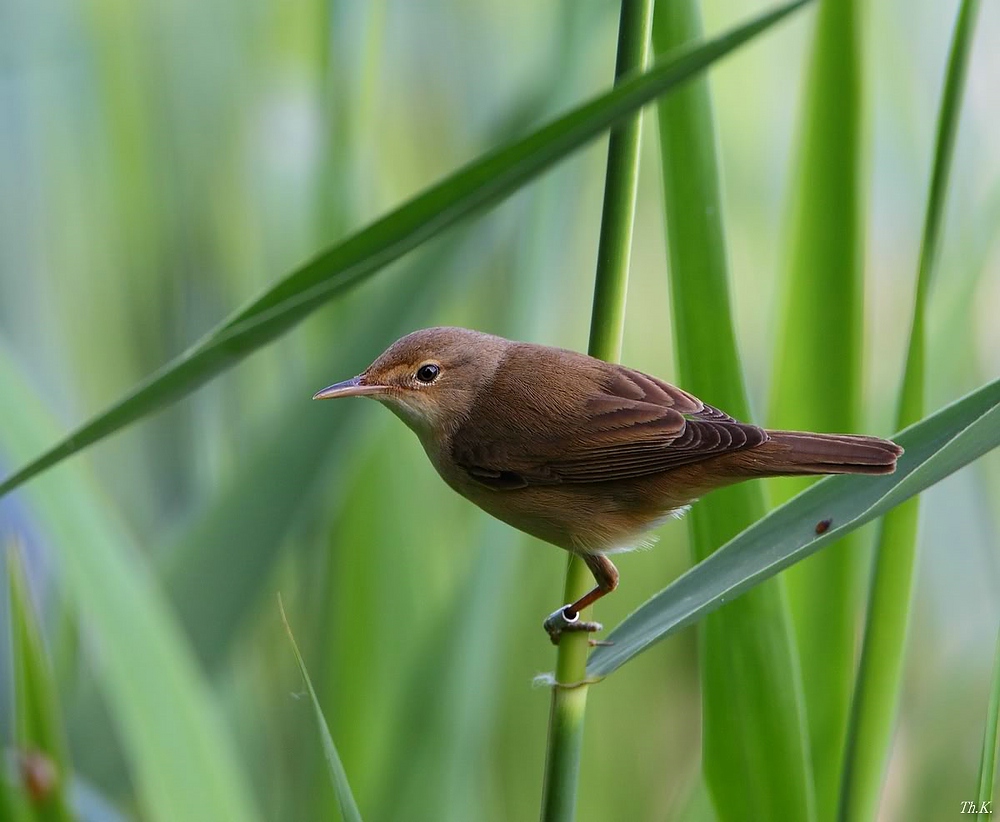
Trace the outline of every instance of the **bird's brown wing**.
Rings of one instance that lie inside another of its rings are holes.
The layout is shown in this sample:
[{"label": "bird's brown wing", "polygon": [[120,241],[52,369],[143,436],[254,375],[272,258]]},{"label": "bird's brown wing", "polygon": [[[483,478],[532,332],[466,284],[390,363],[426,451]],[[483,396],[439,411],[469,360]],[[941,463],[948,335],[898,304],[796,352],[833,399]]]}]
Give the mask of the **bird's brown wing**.
[{"label": "bird's brown wing", "polygon": [[658,473],[732,451],[753,447],[767,441],[767,434],[758,427],[739,422],[680,389],[642,373],[619,366],[611,366],[577,407],[563,408],[566,424],[555,426],[557,433],[527,429],[505,432],[500,427],[473,437],[457,438],[453,446],[453,458],[474,479],[495,489],[512,489],[538,485],[619,481]]}]

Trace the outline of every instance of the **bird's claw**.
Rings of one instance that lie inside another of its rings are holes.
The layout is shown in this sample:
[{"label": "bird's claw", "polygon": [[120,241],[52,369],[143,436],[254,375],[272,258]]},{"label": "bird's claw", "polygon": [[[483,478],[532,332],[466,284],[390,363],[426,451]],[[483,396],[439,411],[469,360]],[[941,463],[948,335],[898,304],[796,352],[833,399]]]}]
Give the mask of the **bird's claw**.
[{"label": "bird's claw", "polygon": [[554,612],[544,621],[543,625],[553,644],[558,645],[563,632],[575,631],[594,632],[604,629],[601,623],[590,621],[581,621],[578,613],[572,611],[567,604]]}]

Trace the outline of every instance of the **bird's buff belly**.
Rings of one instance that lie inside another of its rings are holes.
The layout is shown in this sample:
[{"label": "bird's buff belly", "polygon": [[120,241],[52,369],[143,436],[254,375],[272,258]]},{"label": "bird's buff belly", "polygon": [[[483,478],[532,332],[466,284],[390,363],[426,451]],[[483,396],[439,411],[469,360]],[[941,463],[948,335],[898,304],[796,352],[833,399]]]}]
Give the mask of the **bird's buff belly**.
[{"label": "bird's buff belly", "polygon": [[493,516],[524,532],[569,551],[580,553],[601,553],[633,549],[644,544],[644,534],[671,517],[684,512],[686,501],[665,500],[662,496],[649,500],[641,489],[630,488],[628,483],[616,483],[614,488],[599,487],[599,485],[551,486],[506,490],[494,490],[469,480],[460,484],[448,482],[455,490]]}]

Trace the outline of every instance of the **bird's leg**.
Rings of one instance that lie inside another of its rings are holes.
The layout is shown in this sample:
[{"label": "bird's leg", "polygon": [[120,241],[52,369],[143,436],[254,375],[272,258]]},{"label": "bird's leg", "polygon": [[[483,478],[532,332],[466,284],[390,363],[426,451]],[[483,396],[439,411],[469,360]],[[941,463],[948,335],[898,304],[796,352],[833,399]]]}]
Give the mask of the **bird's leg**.
[{"label": "bird's leg", "polygon": [[619,579],[619,574],[613,563],[604,554],[580,554],[591,571],[597,583],[596,587],[574,602],[563,606],[548,617],[543,624],[553,644],[558,644],[562,633],[566,631],[580,631],[593,632],[601,630],[603,626],[596,622],[584,622],[579,619],[580,612],[607,594],[616,589]]}]

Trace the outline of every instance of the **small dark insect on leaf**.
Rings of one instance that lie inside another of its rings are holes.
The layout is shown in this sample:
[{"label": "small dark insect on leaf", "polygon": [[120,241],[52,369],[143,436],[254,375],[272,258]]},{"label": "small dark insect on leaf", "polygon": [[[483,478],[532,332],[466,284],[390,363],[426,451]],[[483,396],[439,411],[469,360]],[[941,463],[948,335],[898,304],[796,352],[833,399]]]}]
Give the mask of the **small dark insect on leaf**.
[{"label": "small dark insect on leaf", "polygon": [[815,534],[822,534],[826,532],[830,527],[832,523],[832,519],[824,519],[818,522],[815,527]]}]

